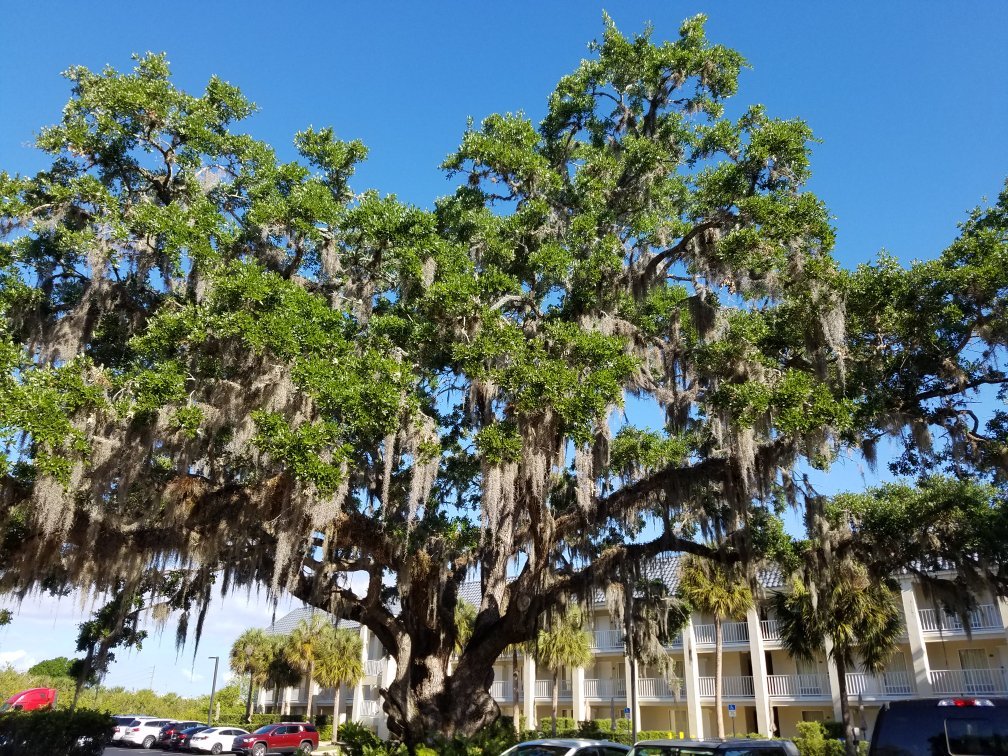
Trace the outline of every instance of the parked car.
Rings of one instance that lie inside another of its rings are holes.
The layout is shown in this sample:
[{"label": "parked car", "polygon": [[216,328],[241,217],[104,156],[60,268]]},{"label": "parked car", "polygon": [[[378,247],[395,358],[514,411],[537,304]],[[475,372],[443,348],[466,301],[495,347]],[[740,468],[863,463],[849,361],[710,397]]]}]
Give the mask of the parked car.
[{"label": "parked car", "polygon": [[906,756],[910,754],[925,754],[929,756],[948,756],[952,754],[968,754],[972,756],[1002,756],[1008,753],[1008,698],[980,697],[967,696],[893,701],[883,704],[877,717],[869,750],[869,756]]},{"label": "parked car", "polygon": [[152,748],[156,742],[161,728],[174,720],[160,718],[138,717],[128,724],[124,733],[119,742],[123,745],[138,746],[147,749]]},{"label": "parked car", "polygon": [[230,727],[212,727],[196,733],[190,738],[189,745],[191,752],[208,752],[212,754],[219,754],[236,750],[235,745],[236,738],[249,735],[248,731],[242,729]]},{"label": "parked car", "polygon": [[589,739],[564,739],[553,738],[522,742],[505,751],[501,756],[623,756],[631,751],[629,747],[615,742]]},{"label": "parked car", "polygon": [[141,715],[115,715],[113,718],[115,725],[112,735],[111,740],[116,741],[120,740],[124,735],[130,724],[136,719],[144,717]]},{"label": "parked car", "polygon": [[634,745],[631,756],[703,756],[800,756],[797,747],[791,740],[772,739],[681,740],[661,739],[640,741]]},{"label": "parked car", "polygon": [[240,753],[255,756],[265,756],[269,754],[293,754],[299,751],[310,752],[318,747],[319,740],[317,731],[314,725],[306,723],[278,723],[264,726],[247,735],[236,738],[234,746]]},{"label": "parked car", "polygon": [[186,728],[203,726],[203,723],[198,721],[181,721],[177,722],[171,722],[163,726],[159,732],[156,745],[163,749],[167,749],[171,747],[173,737],[182,730]]},{"label": "parked car", "polygon": [[183,751],[188,752],[190,749],[190,740],[193,735],[209,728],[205,724],[184,729],[176,733],[173,737],[171,746],[171,750],[176,751]]},{"label": "parked car", "polygon": [[33,688],[11,695],[0,707],[0,711],[28,711],[54,708],[57,696],[57,690],[50,688]]}]

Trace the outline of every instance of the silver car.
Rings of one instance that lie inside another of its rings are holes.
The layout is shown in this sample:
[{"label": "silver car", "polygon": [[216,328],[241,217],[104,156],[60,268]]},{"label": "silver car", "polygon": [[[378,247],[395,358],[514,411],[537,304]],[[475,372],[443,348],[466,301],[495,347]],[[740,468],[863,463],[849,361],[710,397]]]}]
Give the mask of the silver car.
[{"label": "silver car", "polygon": [[559,739],[555,738],[523,742],[505,751],[501,756],[625,756],[631,750],[628,746],[609,741],[586,739]]},{"label": "silver car", "polygon": [[631,754],[635,756],[800,756],[797,747],[791,740],[761,739],[728,739],[726,740],[647,740],[636,743]]}]

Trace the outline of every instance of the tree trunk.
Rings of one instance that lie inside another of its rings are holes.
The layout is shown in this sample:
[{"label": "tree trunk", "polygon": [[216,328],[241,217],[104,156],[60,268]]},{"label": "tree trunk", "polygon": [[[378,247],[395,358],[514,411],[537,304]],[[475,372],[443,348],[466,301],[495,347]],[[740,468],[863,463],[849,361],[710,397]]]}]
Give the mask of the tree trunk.
[{"label": "tree trunk", "polygon": [[333,712],[332,732],[333,732],[332,740],[336,742],[339,738],[338,735],[340,714],[341,694],[342,683],[337,682],[335,689]]},{"label": "tree trunk", "polygon": [[518,669],[518,656],[517,647],[512,647],[512,676],[513,714],[513,724],[516,735],[520,735],[520,685]]},{"label": "tree trunk", "polygon": [[834,656],[834,663],[837,671],[842,721],[844,726],[845,740],[845,751],[847,756],[857,756],[857,746],[855,741],[849,703],[846,676],[846,661],[841,654]]},{"label": "tree trunk", "polygon": [[308,671],[307,693],[306,714],[306,721],[311,722],[313,701],[313,685],[314,665],[315,667],[314,658],[309,662]]},{"label": "tree trunk", "polygon": [[79,698],[84,686],[91,674],[94,656],[93,649],[89,648],[83,661],[75,683],[75,689],[70,708],[71,712],[75,711]]},{"label": "tree trunk", "polygon": [[559,672],[555,669],[553,677],[552,704],[552,735],[555,739],[557,735],[558,696],[559,690]]},{"label": "tree trunk", "polygon": [[251,722],[253,702],[254,680],[252,673],[250,673],[249,688],[247,699],[245,722],[249,723]]},{"label": "tree trunk", "polygon": [[717,729],[718,738],[724,739],[725,735],[724,716],[722,702],[723,649],[723,630],[721,617],[715,616],[714,620],[715,632],[715,656],[716,660],[715,673],[715,702]]},{"label": "tree trunk", "polygon": [[492,665],[485,671],[482,665],[460,663],[451,677],[445,674],[448,653],[442,657],[433,655],[415,658],[412,663],[397,664],[396,676],[387,689],[382,691],[388,726],[393,738],[403,743],[411,754],[418,745],[431,742],[433,738],[469,737],[498,718],[501,711],[489,692],[493,674]]}]

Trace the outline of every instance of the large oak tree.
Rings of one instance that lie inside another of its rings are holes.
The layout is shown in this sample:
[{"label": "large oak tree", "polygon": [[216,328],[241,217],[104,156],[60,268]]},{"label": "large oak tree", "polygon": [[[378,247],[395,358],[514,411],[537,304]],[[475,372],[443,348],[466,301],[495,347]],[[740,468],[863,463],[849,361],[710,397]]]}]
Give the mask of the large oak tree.
[{"label": "large oak tree", "polygon": [[[272,148],[237,129],[254,107],[236,88],[215,78],[198,97],[174,88],[163,56],[140,57],[133,72],[68,70],[74,91],[60,122],[37,137],[53,165],[32,178],[0,174],[0,363],[0,431],[4,439],[0,590],[79,587],[100,591],[156,584],[150,574],[171,573],[169,601],[201,619],[215,585],[287,590],[314,605],[370,627],[398,664],[384,696],[392,730],[412,745],[430,733],[469,734],[499,714],[488,691],[493,662],[506,647],[535,639],[542,617],[599,588],[632,596],[646,560],[670,550],[751,564],[783,543],[775,515],[782,500],[804,501],[796,468],[827,465],[838,449],[870,444],[876,435],[940,421],[953,433],[970,415],[929,412],[934,403],[1004,379],[992,366],[1004,340],[1001,279],[976,290],[970,330],[955,331],[955,313],[924,308],[931,321],[903,314],[921,291],[899,266],[871,266],[857,277],[841,272],[830,254],[835,236],[823,203],[805,189],[812,133],[802,121],[773,119],[759,105],[724,115],[745,62],[737,52],[708,42],[701,16],[684,23],[674,43],[624,37],[609,22],[591,57],[559,83],[538,126],[521,114],[492,115],[469,129],[443,167],[459,179],[457,191],[425,211],[372,191],[357,193],[348,184],[366,149],[323,128],[296,134],[297,160],[283,163]],[[470,636],[460,645],[454,619],[461,583],[475,575],[483,588]],[[976,337],[991,346],[965,373],[947,370],[941,354]],[[873,285],[903,294],[889,309],[871,294]],[[893,352],[922,352],[913,370]],[[628,402],[658,422],[632,422]],[[942,343],[918,343],[946,323]],[[349,588],[354,574],[367,580],[362,596]]]}]

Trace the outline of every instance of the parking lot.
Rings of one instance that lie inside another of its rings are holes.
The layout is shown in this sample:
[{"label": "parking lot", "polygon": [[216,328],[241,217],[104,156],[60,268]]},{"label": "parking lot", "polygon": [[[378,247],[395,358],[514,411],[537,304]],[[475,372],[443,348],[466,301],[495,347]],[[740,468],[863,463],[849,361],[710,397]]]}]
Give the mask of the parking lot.
[{"label": "parking lot", "polygon": [[110,746],[105,748],[104,753],[103,751],[104,756],[127,756],[127,754],[132,754],[133,756],[137,753],[137,749],[114,747]]}]

